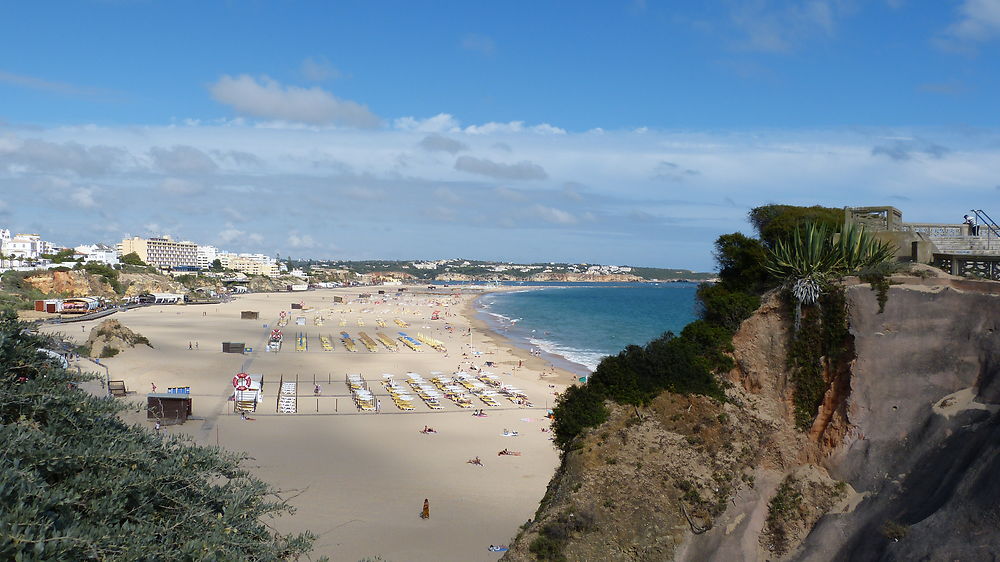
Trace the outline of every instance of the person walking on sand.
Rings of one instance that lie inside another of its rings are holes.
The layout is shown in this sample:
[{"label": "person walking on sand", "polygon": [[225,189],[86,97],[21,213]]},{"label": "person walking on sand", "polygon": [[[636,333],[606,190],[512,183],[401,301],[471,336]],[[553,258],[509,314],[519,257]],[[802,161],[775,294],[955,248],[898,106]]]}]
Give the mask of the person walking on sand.
[{"label": "person walking on sand", "polygon": [[193,348],[192,342],[189,341],[189,350],[192,350]]},{"label": "person walking on sand", "polygon": [[199,344],[196,340],[195,345],[195,349],[199,349]]},{"label": "person walking on sand", "polygon": [[425,498],[424,502],[423,503],[423,508],[421,514],[421,518],[424,519],[429,519],[429,500]]}]

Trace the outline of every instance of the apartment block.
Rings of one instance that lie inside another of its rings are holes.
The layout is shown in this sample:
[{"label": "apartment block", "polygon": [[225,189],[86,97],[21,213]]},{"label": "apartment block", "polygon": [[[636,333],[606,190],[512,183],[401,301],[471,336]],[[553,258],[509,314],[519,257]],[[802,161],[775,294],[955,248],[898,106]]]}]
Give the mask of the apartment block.
[{"label": "apartment block", "polygon": [[198,245],[189,241],[175,241],[168,235],[146,239],[138,237],[123,240],[118,246],[118,251],[121,256],[134,252],[147,264],[163,268],[183,266],[196,267],[198,262]]}]

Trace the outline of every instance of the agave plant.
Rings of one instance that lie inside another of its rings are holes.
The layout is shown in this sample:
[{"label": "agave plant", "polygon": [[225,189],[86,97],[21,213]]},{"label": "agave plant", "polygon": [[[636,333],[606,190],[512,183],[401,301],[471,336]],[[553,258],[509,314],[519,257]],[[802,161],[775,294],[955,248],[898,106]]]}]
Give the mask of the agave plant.
[{"label": "agave plant", "polygon": [[845,226],[836,243],[836,249],[842,259],[842,273],[849,274],[874,267],[893,260],[896,249],[891,243],[879,241],[861,225],[850,223]]},{"label": "agave plant", "polygon": [[834,241],[833,233],[824,225],[809,223],[803,227],[795,230],[790,239],[780,240],[769,250],[768,259],[764,266],[772,275],[783,280],[785,287],[789,289],[795,301],[795,330],[799,328],[801,317],[801,305],[814,305],[822,294],[825,286],[832,277],[853,273],[863,269],[868,269],[893,259],[895,249],[889,244],[876,239],[861,227],[853,224],[845,226],[838,239]]}]

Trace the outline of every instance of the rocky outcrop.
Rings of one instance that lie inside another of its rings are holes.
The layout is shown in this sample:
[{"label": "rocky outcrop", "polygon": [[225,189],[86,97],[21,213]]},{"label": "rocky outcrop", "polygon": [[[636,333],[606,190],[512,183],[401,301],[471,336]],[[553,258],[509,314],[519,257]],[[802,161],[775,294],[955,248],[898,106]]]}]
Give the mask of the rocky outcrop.
[{"label": "rocky outcrop", "polygon": [[114,297],[115,293],[111,286],[103,277],[90,274],[84,271],[76,270],[64,271],[51,270],[42,271],[25,278],[25,282],[47,295],[57,295],[63,297],[74,297],[91,296]]},{"label": "rocky outcrop", "polygon": [[125,289],[125,296],[136,296],[149,293],[185,293],[189,290],[181,283],[168,276],[154,273],[121,273],[118,279]]},{"label": "rocky outcrop", "polygon": [[138,345],[145,345],[153,347],[147,338],[127,328],[114,319],[110,319],[103,322],[92,329],[85,345],[89,352],[89,356],[93,358],[100,358],[111,357],[128,348],[132,348]]},{"label": "rocky outcrop", "polygon": [[[650,407],[637,410],[615,407],[608,421],[582,438],[565,456],[533,523],[515,541],[505,560],[535,560],[551,536],[564,537],[559,551],[570,560],[994,560],[995,545],[1000,543],[1000,484],[995,476],[1000,468],[1000,283],[966,280],[918,271],[919,276],[894,276],[884,313],[880,313],[874,290],[852,279],[846,288],[853,359],[840,372],[825,372],[828,388],[811,429],[800,431],[794,424],[792,390],[786,366],[790,322],[786,310],[773,294],[734,336],[736,367],[729,375],[728,403],[716,404],[703,398],[662,394]],[[594,525],[566,525],[570,514],[581,514]]]}]

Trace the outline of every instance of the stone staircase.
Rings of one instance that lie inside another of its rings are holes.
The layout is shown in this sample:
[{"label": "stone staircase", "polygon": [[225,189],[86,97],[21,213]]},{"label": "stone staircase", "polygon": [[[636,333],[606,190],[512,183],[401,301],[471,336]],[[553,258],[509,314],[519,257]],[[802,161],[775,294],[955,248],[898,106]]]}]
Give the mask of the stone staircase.
[{"label": "stone staircase", "polygon": [[930,241],[934,243],[939,253],[944,254],[975,255],[995,255],[1000,254],[1000,239],[990,233],[986,229],[982,229],[982,234],[978,236],[929,236]]}]

